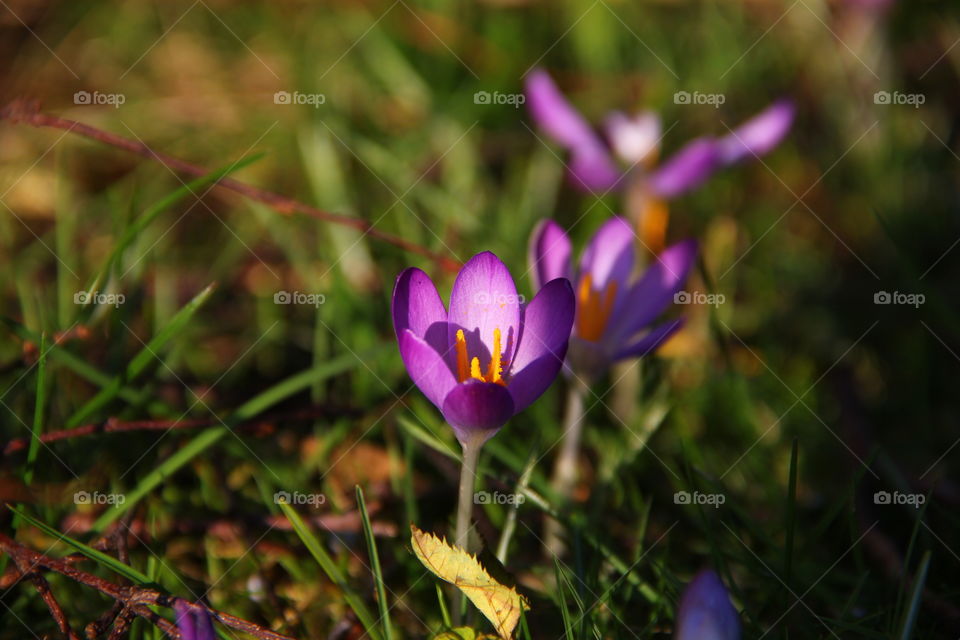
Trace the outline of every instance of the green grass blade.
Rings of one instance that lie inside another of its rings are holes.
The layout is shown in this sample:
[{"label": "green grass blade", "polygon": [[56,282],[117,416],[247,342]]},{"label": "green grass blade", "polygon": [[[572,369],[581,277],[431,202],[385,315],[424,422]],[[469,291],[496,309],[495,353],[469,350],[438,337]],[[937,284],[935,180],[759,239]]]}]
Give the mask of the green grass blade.
[{"label": "green grass blade", "polygon": [[35,469],[35,462],[39,449],[43,426],[43,419],[47,393],[46,376],[46,360],[47,342],[46,335],[42,334],[39,345],[37,371],[36,394],[31,439],[27,453],[26,468],[24,475],[24,483],[28,485],[32,482]]},{"label": "green grass blade", "polygon": [[83,555],[105,566],[116,573],[139,585],[153,584],[148,576],[125,564],[119,560],[107,554],[86,545],[62,533],[50,526],[32,517],[22,509],[8,506],[10,509],[26,522],[71,547]]},{"label": "green grass blade", "polygon": [[931,554],[928,550],[922,558],[915,580],[909,607],[905,613],[899,636],[899,640],[910,640],[913,634],[913,629],[918,616],[927,575],[931,558]]},{"label": "green grass blade", "polygon": [[72,428],[80,424],[115,398],[118,394],[124,383],[134,379],[142,373],[150,363],[157,359],[157,354],[167,342],[180,333],[203,304],[208,300],[214,289],[214,284],[206,287],[188,303],[148,342],[146,346],[137,353],[127,366],[123,374],[112,379],[111,383],[73,414],[66,424],[66,428]]},{"label": "green grass blade", "polygon": [[383,636],[385,640],[392,640],[393,637],[385,586],[375,540],[362,489],[356,485],[356,495],[371,563],[371,567],[376,587],[380,617],[383,627]]},{"label": "green grass blade", "polygon": [[193,458],[223,437],[228,431],[227,427],[221,426],[205,430],[155,468],[140,481],[133,490],[125,494],[125,499],[123,503],[105,511],[97,518],[92,527],[92,531],[101,532],[127,511],[135,506],[146,495]]},{"label": "green grass blade", "polygon": [[293,508],[284,502],[280,502],[279,506],[292,525],[298,536],[329,578],[341,591],[346,602],[353,610],[371,638],[375,640],[382,640],[374,617],[361,598],[350,586],[334,561],[324,549],[320,541],[306,525]]},{"label": "green grass blade", "polygon": [[110,272],[122,255],[144,229],[148,226],[163,212],[187,196],[195,194],[196,190],[219,180],[224,177],[249,165],[263,157],[262,153],[233,162],[206,175],[189,182],[174,191],[147,208],[130,226],[126,228],[105,262],[103,267],[88,287],[88,291],[96,290],[109,276]]},{"label": "green grass blade", "polygon": [[792,444],[790,463],[787,500],[786,515],[786,531],[784,573],[784,581],[789,587],[791,579],[796,513],[796,498],[798,463],[798,441],[795,437]]},{"label": "green grass blade", "polygon": [[[102,388],[109,386],[113,380],[111,376],[99,370],[81,357],[76,355],[63,347],[55,343],[48,345],[47,354],[51,361],[65,366],[70,370],[85,380]],[[41,340],[41,335],[32,331],[15,320],[7,317],[0,317],[0,322],[23,341],[37,343]],[[147,395],[145,391],[139,391],[127,386],[120,389],[117,396],[132,404],[141,403]]]},{"label": "green grass blade", "polygon": [[252,418],[297,392],[307,388],[316,380],[323,379],[336,375],[358,364],[359,360],[350,354],[329,362],[323,367],[313,368],[295,375],[277,384],[244,403],[226,420],[227,426],[214,427],[206,430],[196,436],[182,448],[144,477],[131,492],[127,493],[124,503],[103,513],[95,522],[93,526],[94,530],[101,531],[156,487],[166,478],[174,473],[196,456],[215,443],[229,431],[228,427]]}]

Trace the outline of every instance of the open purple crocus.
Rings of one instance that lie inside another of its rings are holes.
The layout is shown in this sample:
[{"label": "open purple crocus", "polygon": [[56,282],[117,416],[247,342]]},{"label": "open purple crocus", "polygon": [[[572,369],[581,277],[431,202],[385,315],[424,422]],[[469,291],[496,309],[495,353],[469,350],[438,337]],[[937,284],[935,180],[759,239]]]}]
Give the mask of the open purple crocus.
[{"label": "open purple crocus", "polygon": [[[779,144],[791,127],[795,114],[794,104],[789,99],[781,99],[725,136],[717,138],[707,136],[695,138],[668,159],[654,167],[661,135],[661,122],[653,112],[643,112],[633,117],[617,112],[609,114],[604,124],[606,139],[597,133],[586,120],[567,100],[544,69],[536,69],[526,76],[525,93],[530,112],[535,122],[555,141],[570,152],[570,173],[576,186],[587,191],[601,191],[625,189],[635,176],[643,179],[653,198],[670,199],[699,186],[718,170],[749,158],[766,154]],[[615,156],[631,166],[625,171],[619,166]]]},{"label": "open purple crocus", "polygon": [[613,217],[600,227],[583,252],[577,269],[573,266],[571,240],[555,221],[545,220],[538,225],[531,237],[529,257],[535,288],[556,278],[566,278],[575,283],[577,303],[576,316],[567,360],[571,370],[588,381],[600,374],[612,363],[622,359],[643,356],[659,346],[683,324],[680,318],[652,326],[655,320],[665,311],[681,288],[696,259],[697,247],[695,240],[686,240],[667,248],[657,256],[640,278],[633,278],[636,256],[636,236],[629,223],[623,217]]},{"label": "open purple crocus", "polygon": [[679,604],[673,640],[740,640],[740,625],[738,613],[731,603],[728,593],[718,575],[712,570],[706,569],[697,574],[684,591]]},{"label": "open purple crocus", "polygon": [[174,604],[174,608],[176,616],[176,624],[183,640],[215,640],[216,636],[209,613],[204,609],[196,609],[183,600],[178,599]]},{"label": "open purple crocus", "polygon": [[507,267],[493,253],[483,252],[470,259],[458,274],[452,290],[448,312],[431,280],[421,269],[408,268],[398,276],[393,293],[392,313],[401,356],[412,379],[424,394],[443,414],[463,446],[480,444],[490,438],[514,415],[528,406],[548,388],[558,374],[567,350],[574,314],[575,301],[570,282],[561,278],[546,282],[529,304],[523,305]]}]

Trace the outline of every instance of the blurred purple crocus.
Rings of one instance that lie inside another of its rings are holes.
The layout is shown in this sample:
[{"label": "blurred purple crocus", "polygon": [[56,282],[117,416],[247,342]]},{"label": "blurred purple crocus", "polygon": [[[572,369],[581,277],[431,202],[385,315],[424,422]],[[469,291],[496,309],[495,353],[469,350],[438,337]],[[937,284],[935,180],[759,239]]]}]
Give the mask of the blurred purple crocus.
[{"label": "blurred purple crocus", "polygon": [[[620,190],[629,186],[636,165],[646,165],[637,175],[645,181],[653,198],[670,199],[699,186],[718,170],[754,156],[760,156],[772,150],[785,136],[791,127],[795,114],[794,104],[789,99],[781,99],[725,136],[718,138],[705,136],[694,139],[657,167],[653,167],[659,148],[661,125],[659,118],[651,112],[643,112],[632,118],[616,111],[607,116],[604,128],[606,139],[597,133],[586,120],[565,98],[546,71],[538,68],[526,76],[525,93],[530,113],[535,121],[553,140],[567,149],[570,154],[569,169],[575,185],[585,190],[597,191]],[[615,155],[631,166],[625,172],[615,160]]]},{"label": "blurred purple crocus", "polygon": [[712,570],[706,569],[698,573],[684,591],[679,604],[673,640],[740,640],[740,625],[738,613],[731,603],[728,593],[718,575]]},{"label": "blurred purple crocus", "polygon": [[179,599],[173,604],[176,616],[176,625],[181,634],[182,640],[215,640],[216,636],[209,613],[205,609],[193,607],[184,600]]},{"label": "blurred purple crocus", "polygon": [[635,234],[627,220],[621,217],[613,217],[601,226],[587,245],[576,268],[573,264],[571,242],[564,230],[553,220],[542,221],[532,233],[529,254],[535,289],[557,278],[566,278],[575,284],[577,307],[567,360],[570,370],[589,381],[618,360],[642,356],[658,347],[682,325],[682,319],[652,325],[671,303],[683,285],[695,261],[697,250],[696,241],[686,240],[667,248],[658,255],[639,279],[633,276],[637,255]]},{"label": "blurred purple crocus", "polygon": [[393,293],[392,313],[401,356],[412,379],[424,394],[442,413],[464,447],[481,444],[495,434],[511,417],[528,406],[548,388],[558,374],[567,350],[574,313],[575,301],[570,283],[559,276],[545,283],[529,304],[523,305],[507,267],[491,252],[482,252],[465,263],[454,282],[448,312],[429,276],[418,268],[408,268],[398,276]]}]

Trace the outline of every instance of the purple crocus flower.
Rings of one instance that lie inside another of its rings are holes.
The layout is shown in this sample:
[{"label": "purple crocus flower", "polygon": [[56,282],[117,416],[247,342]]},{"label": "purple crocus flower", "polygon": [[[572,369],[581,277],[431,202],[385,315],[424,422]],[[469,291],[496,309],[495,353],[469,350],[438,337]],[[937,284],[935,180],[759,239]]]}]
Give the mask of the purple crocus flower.
[{"label": "purple crocus flower", "polygon": [[727,592],[718,575],[712,570],[706,569],[698,573],[685,590],[681,598],[678,610],[673,640],[740,640],[740,625],[738,613],[731,603]]},{"label": "purple crocus flower", "polygon": [[682,286],[695,261],[697,246],[693,240],[687,240],[669,247],[659,254],[639,279],[633,277],[636,255],[636,236],[627,220],[621,217],[614,217],[604,223],[589,242],[581,257],[578,269],[573,266],[571,240],[559,225],[551,220],[542,221],[532,233],[529,256],[535,289],[556,278],[568,278],[576,286],[577,308],[567,363],[572,370],[590,380],[618,360],[642,356],[658,347],[682,325],[682,320],[672,320],[650,327],[672,301]]},{"label": "purple crocus flower", "polygon": [[632,166],[644,164],[646,170],[640,174],[647,182],[652,197],[666,199],[673,198],[700,185],[716,171],[754,156],[760,156],[770,151],[785,137],[793,122],[795,111],[793,103],[786,99],[781,99],[727,135],[719,138],[701,137],[693,140],[656,168],[651,167],[659,149],[660,123],[655,114],[644,112],[632,119],[616,111],[607,118],[605,129],[607,140],[603,139],[567,100],[544,69],[535,69],[525,79],[525,93],[530,113],[538,125],[556,142],[570,152],[570,172],[575,185],[585,190],[607,191],[625,189],[631,180],[625,179],[631,171],[623,171],[614,159],[614,154]]},{"label": "purple crocus flower", "polygon": [[194,607],[179,598],[174,604],[174,608],[176,616],[176,625],[181,634],[182,640],[215,640],[215,633],[210,616],[206,609]]},{"label": "purple crocus flower", "polygon": [[482,252],[465,263],[454,282],[448,312],[429,276],[420,269],[408,268],[398,276],[393,293],[392,312],[401,355],[411,378],[424,394],[442,413],[463,446],[481,444],[491,437],[514,415],[528,406],[548,388],[559,372],[566,353],[574,316],[575,301],[570,282],[559,277],[546,282],[529,304],[523,305],[507,267],[491,252]]}]

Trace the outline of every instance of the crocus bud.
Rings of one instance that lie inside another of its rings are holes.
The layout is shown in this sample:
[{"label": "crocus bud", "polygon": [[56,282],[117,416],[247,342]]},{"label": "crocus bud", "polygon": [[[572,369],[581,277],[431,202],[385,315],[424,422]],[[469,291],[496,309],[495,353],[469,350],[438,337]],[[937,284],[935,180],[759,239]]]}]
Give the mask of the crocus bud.
[{"label": "crocus bud", "polygon": [[696,575],[684,591],[679,604],[674,635],[674,640],[740,640],[740,626],[738,613],[731,603],[728,593],[718,575],[713,570],[705,569]]}]

